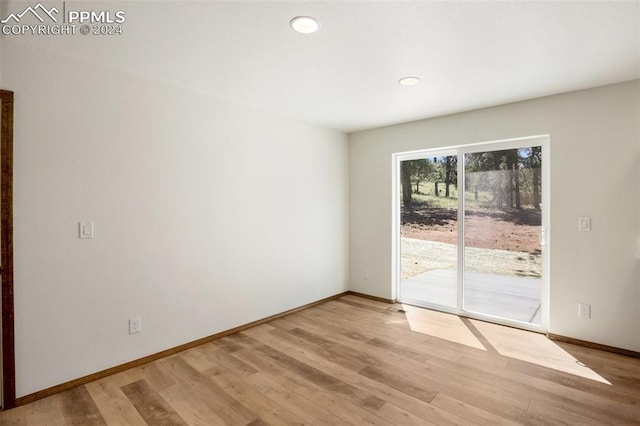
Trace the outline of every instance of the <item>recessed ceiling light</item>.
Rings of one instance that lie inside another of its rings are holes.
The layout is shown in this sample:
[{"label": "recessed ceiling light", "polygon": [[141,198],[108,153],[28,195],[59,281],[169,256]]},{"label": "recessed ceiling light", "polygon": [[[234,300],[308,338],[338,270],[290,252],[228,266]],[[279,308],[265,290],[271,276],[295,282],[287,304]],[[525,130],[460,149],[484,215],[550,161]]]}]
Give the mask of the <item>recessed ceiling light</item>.
[{"label": "recessed ceiling light", "polygon": [[418,77],[405,77],[398,80],[398,84],[405,87],[414,86],[418,84],[419,84],[420,80]]},{"label": "recessed ceiling light", "polygon": [[299,16],[293,18],[290,22],[290,26],[294,31],[305,34],[315,33],[319,28],[319,22],[315,18],[307,16]]}]

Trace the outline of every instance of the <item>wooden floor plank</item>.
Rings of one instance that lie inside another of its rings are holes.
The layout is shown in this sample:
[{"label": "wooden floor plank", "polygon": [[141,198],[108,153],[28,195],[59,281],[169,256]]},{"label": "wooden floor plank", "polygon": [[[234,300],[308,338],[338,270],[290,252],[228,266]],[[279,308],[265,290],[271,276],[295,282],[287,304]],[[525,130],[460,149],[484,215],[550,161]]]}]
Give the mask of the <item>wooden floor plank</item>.
[{"label": "wooden floor plank", "polygon": [[27,425],[41,425],[45,424],[60,425],[72,425],[72,420],[66,418],[62,405],[63,395],[59,394],[43,399],[42,401],[38,401],[38,405],[31,404],[28,406],[27,415]]},{"label": "wooden floor plank", "polygon": [[432,423],[390,403],[386,403],[378,410],[377,415],[397,425],[420,426],[438,425],[436,423]]},{"label": "wooden floor plank", "polygon": [[258,372],[249,377],[245,381],[257,390],[263,393],[307,422],[311,424],[326,425],[335,425],[343,423],[345,421],[330,412],[330,411],[307,399],[283,385],[276,380],[262,373]]},{"label": "wooden floor plank", "polygon": [[[388,365],[384,363],[388,356],[394,355],[378,349],[366,356],[360,356],[357,349],[353,347],[342,347],[327,351],[316,345],[300,343],[300,339],[291,336],[287,340],[286,335],[279,330],[271,330],[265,333],[257,331],[253,333],[255,338],[295,357],[300,361],[309,363],[324,371],[374,395],[393,403],[398,407],[421,416],[425,419],[430,419],[442,424],[457,424],[465,420],[452,413],[448,413],[426,403],[433,398],[434,393],[427,391],[423,384],[430,382],[422,378],[415,382],[411,381],[413,375],[412,371],[395,369],[395,376],[389,377],[383,373],[371,376],[355,374],[344,366],[345,353],[359,360],[364,360],[364,366],[379,366],[383,369]],[[396,359],[389,365],[396,366],[402,364],[408,360]],[[292,339],[297,344],[293,346],[286,343]],[[529,403],[529,399],[523,402],[525,408]],[[500,402],[496,398],[494,406]],[[356,346],[365,344],[359,341]],[[450,377],[446,377],[445,381],[450,381]]]},{"label": "wooden floor plank", "polygon": [[[309,343],[301,343],[301,339],[296,336],[287,336],[276,329],[268,333],[255,336],[262,342],[268,344],[281,351],[286,352],[298,360],[309,364],[334,377],[338,377],[359,389],[381,400],[391,401],[400,407],[406,407],[411,410],[423,413],[433,411],[433,407],[428,406],[419,399],[425,391],[414,385],[419,391],[412,394],[408,392],[412,388],[389,387],[382,383],[357,373],[368,364],[363,364],[357,368],[353,369],[353,364],[348,356],[340,356],[340,350],[328,352],[321,347]],[[290,340],[296,343],[295,347],[290,344]],[[373,364],[379,364],[373,357]],[[304,348],[300,351],[295,349],[297,347]]]},{"label": "wooden floor plank", "polygon": [[210,406],[212,410],[228,424],[246,424],[259,418],[251,410],[241,404],[229,395],[222,389],[193,367],[182,357],[176,357],[168,361],[172,373],[178,380],[183,388],[191,395],[193,399],[201,401]]},{"label": "wooden floor plank", "polygon": [[310,381],[305,377],[293,373],[285,366],[281,365],[265,354],[248,348],[237,352],[233,355],[254,366],[267,376],[292,392],[323,407],[341,419],[340,423],[351,424],[373,424],[388,425],[389,423],[371,413],[371,407],[361,407],[350,400],[337,393],[327,391],[319,385]]},{"label": "wooden floor plank", "polygon": [[72,425],[102,426],[106,424],[95,403],[85,386],[81,386],[73,389],[60,395],[65,419]]},{"label": "wooden floor plank", "polygon": [[153,424],[165,426],[182,426],[186,424],[178,414],[143,380],[141,380],[122,387],[123,392],[132,403],[143,419],[149,424]]},{"label": "wooden floor plank", "polygon": [[233,398],[246,407],[250,407],[257,415],[262,420],[269,424],[303,424],[304,420],[283,406],[282,406],[268,396],[257,390],[249,384],[222,368],[213,367],[206,372],[207,377],[214,383],[223,389]]},{"label": "wooden floor plank", "polygon": [[351,294],[197,347],[0,414],[1,426],[60,425],[243,425],[288,424],[327,425],[564,425],[640,425],[640,360],[560,342],[548,341],[540,335],[400,304],[388,304]]},{"label": "wooden floor plank", "polygon": [[174,385],[159,392],[162,397],[189,426],[223,425],[229,424],[205,401],[199,398],[194,397],[190,389],[184,387],[179,384]]},{"label": "wooden floor plank", "polygon": [[364,375],[364,376],[395,389],[413,396],[416,398],[429,403],[434,399],[438,392],[434,390],[427,389],[422,386],[418,386],[401,376],[375,367],[369,366],[359,371],[359,374]]},{"label": "wooden floor plank", "polygon": [[334,377],[312,366],[300,361],[295,358],[267,345],[261,345],[258,350],[281,365],[288,370],[302,377],[320,387],[332,393],[340,395],[355,404],[373,412],[377,410],[384,404],[383,400],[344,381],[337,377]]},{"label": "wooden floor plank", "polygon": [[126,396],[119,386],[107,378],[105,379],[90,383],[85,386],[98,407],[106,423],[110,425],[135,426],[144,426],[147,424],[130,400]]},{"label": "wooden floor plank", "polygon": [[481,425],[492,426],[496,425],[514,426],[518,424],[515,421],[502,417],[459,400],[442,393],[439,393],[431,403],[435,406],[456,414],[476,424]]},{"label": "wooden floor plank", "polygon": [[575,413],[569,412],[560,408],[535,400],[533,400],[528,410],[531,414],[543,416],[547,419],[559,424],[573,425],[596,426],[607,424],[625,424],[615,421],[607,421],[605,422],[593,420],[587,417]]}]

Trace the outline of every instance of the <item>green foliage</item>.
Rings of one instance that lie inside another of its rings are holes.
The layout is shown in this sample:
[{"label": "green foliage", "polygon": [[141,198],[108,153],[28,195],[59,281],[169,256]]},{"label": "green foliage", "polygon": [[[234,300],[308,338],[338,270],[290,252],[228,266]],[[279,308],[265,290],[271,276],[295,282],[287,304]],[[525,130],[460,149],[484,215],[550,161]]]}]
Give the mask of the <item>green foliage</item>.
[{"label": "green foliage", "polygon": [[[419,196],[426,195],[432,195],[435,197],[441,197],[450,198],[454,197],[452,188],[456,187],[457,179],[457,156],[441,156],[425,159],[410,160],[401,162],[401,172],[402,198],[404,203],[411,203],[414,199],[417,201],[425,201]],[[426,190],[424,185],[429,186],[430,189]]]},{"label": "green foliage", "polygon": [[[540,173],[542,157],[540,147],[529,147],[527,148],[471,153],[464,154],[465,180],[465,204],[472,208],[489,208],[507,211],[531,208],[539,209],[540,205],[541,178]],[[402,203],[423,202],[435,207],[455,208],[457,201],[457,186],[458,182],[457,169],[457,156],[442,156],[401,162],[402,182]]]},{"label": "green foliage", "polygon": [[[420,194],[413,193],[412,197],[415,203],[427,203],[429,207],[451,209],[457,209],[457,197],[458,193],[457,186],[451,184],[450,197],[446,198],[443,196],[435,196],[435,186],[434,182],[422,182],[420,186],[421,189]],[[439,191],[444,192],[442,185],[439,185]]]},{"label": "green foliage", "polygon": [[493,208],[504,210],[531,208],[539,208],[540,198],[540,177],[541,155],[540,146],[527,148],[471,153],[465,154],[465,186],[467,194],[465,200],[475,203],[478,207]]}]

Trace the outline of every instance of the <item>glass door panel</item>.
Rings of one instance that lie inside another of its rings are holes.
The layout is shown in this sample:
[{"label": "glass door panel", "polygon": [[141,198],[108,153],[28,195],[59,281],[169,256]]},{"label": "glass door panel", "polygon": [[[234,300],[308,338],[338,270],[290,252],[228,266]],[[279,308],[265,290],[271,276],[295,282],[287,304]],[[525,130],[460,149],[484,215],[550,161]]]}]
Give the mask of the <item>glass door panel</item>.
[{"label": "glass door panel", "polygon": [[543,233],[541,208],[542,193],[542,146],[531,146],[522,148],[464,153],[464,234],[463,311],[537,326],[541,326],[542,280],[542,239]]},{"label": "glass door panel", "polygon": [[428,158],[400,161],[400,297],[403,301],[420,305],[437,307],[443,310],[457,311],[457,276],[458,262],[457,243],[458,235],[457,228],[458,206],[457,155],[433,155]]}]

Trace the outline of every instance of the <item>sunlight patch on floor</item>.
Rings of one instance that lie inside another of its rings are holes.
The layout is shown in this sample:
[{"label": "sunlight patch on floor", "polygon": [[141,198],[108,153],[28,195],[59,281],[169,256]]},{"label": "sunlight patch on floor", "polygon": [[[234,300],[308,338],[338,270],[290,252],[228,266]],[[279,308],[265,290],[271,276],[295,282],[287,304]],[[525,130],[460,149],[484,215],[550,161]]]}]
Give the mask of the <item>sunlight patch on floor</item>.
[{"label": "sunlight patch on floor", "polygon": [[542,334],[517,329],[481,321],[464,318],[454,315],[402,304],[410,329],[413,331],[485,351],[493,351],[503,356],[545,367],[610,385],[611,383],[589,368],[559,346]]},{"label": "sunlight patch on floor", "polygon": [[482,343],[478,340],[458,316],[434,311],[416,307],[409,305],[402,305],[411,330],[417,332],[482,350],[486,350]]},{"label": "sunlight patch on floor", "polygon": [[544,335],[480,321],[472,321],[472,323],[488,342],[501,355],[582,377],[610,385],[611,383],[589,368]]}]

